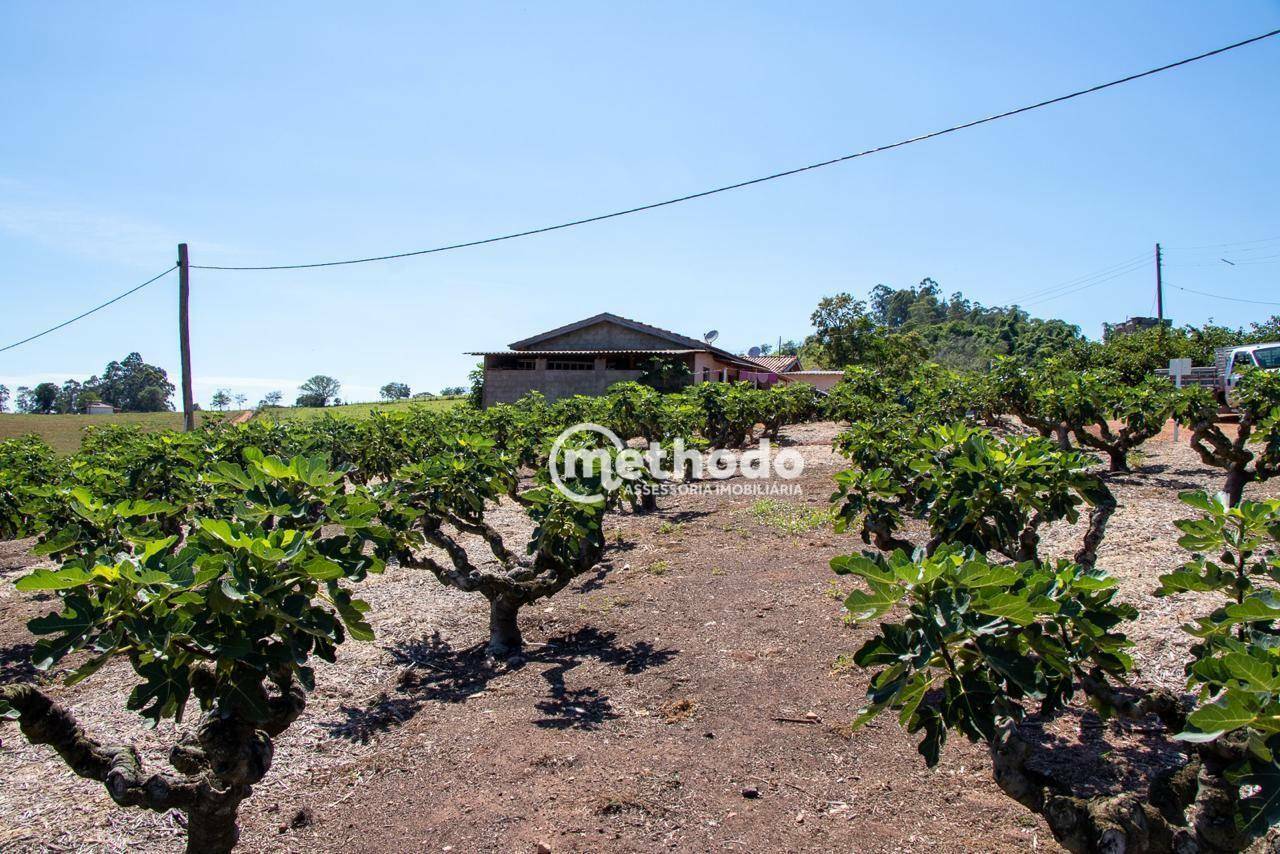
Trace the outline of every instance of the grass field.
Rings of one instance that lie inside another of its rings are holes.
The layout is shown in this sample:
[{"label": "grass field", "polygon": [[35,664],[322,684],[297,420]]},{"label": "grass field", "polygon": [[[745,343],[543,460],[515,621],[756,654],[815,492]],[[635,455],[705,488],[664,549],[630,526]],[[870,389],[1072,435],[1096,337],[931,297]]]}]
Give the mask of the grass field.
[{"label": "grass field", "polygon": [[[68,454],[79,450],[83,429],[90,425],[124,424],[150,431],[181,429],[182,415],[177,412],[157,413],[123,413],[112,415],[64,415],[0,414],[0,440],[35,433],[59,453]],[[268,416],[280,420],[296,420],[314,418],[326,413],[341,417],[365,417],[370,411],[391,412],[408,410],[411,406],[446,407],[457,405],[463,398],[430,398],[425,400],[363,403],[321,408],[282,407],[269,410]],[[241,414],[237,411],[221,412],[202,412],[197,413],[197,421],[209,418],[231,418]]]},{"label": "grass field", "polygon": [[413,407],[443,408],[456,405],[466,398],[460,397],[432,398],[387,402],[356,403],[320,408],[283,407],[268,409],[264,415],[280,420],[301,420],[317,417],[323,413],[341,417],[363,417],[374,411],[386,413],[400,411],[407,411]]}]

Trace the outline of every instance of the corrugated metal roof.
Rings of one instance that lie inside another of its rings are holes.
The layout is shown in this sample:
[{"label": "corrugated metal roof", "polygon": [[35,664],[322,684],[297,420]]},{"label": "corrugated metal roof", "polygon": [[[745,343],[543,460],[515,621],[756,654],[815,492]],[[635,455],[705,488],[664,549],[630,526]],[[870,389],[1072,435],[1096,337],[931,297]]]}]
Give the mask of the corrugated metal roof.
[{"label": "corrugated metal roof", "polygon": [[595,349],[593,350],[511,350],[469,352],[465,354],[482,356],[491,355],[516,356],[526,358],[532,358],[549,356],[584,355],[682,355],[708,351],[689,349]]},{"label": "corrugated metal roof", "polygon": [[798,361],[798,357],[794,356],[785,355],[783,356],[764,356],[748,357],[753,361],[759,364],[767,370],[774,373],[782,373],[788,367]]}]

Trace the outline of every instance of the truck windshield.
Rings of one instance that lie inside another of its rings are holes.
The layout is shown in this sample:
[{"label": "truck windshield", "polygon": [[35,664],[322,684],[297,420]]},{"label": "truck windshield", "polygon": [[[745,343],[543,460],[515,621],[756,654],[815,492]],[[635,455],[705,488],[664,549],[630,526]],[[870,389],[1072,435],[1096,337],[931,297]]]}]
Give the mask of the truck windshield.
[{"label": "truck windshield", "polygon": [[1262,348],[1254,351],[1254,356],[1257,362],[1258,366],[1264,369],[1275,369],[1280,368],[1280,346],[1274,346],[1270,347]]}]

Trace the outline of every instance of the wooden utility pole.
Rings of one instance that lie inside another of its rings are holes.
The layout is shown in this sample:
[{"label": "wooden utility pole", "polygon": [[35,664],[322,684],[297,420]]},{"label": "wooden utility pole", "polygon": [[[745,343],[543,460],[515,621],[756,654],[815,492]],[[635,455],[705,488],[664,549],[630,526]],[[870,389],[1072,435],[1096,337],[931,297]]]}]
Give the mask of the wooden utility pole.
[{"label": "wooden utility pole", "polygon": [[1157,310],[1157,317],[1159,321],[1163,322],[1164,317],[1163,304],[1162,272],[1162,255],[1160,243],[1156,243],[1155,250],[1156,288]]},{"label": "wooden utility pole", "polygon": [[189,265],[187,244],[182,243],[178,245],[179,291],[179,327],[184,423],[184,431],[191,431],[195,429],[195,419],[191,367],[189,321]]}]

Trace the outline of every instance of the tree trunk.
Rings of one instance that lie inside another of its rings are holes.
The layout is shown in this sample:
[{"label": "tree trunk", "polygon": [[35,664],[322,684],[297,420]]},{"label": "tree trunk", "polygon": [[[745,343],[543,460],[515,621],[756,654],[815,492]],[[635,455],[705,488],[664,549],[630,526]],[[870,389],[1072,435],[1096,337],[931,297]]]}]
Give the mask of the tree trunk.
[{"label": "tree trunk", "polygon": [[1110,462],[1109,471],[1113,473],[1126,473],[1131,471],[1127,460],[1127,454],[1125,450],[1109,450]]},{"label": "tree trunk", "polygon": [[493,658],[505,658],[517,653],[522,649],[523,641],[517,619],[518,613],[521,603],[511,597],[499,596],[490,599],[490,637],[486,651]]},{"label": "tree trunk", "polygon": [[1233,464],[1227,471],[1227,478],[1224,487],[1224,491],[1228,497],[1229,505],[1234,507],[1238,505],[1242,499],[1243,489],[1252,478],[1239,464]]},{"label": "tree trunk", "polygon": [[1071,450],[1072,446],[1070,441],[1069,428],[1064,424],[1056,427],[1054,431],[1058,444],[1060,450]]},{"label": "tree trunk", "polygon": [[187,837],[186,854],[229,854],[237,843],[239,835],[236,819],[239,802],[239,798],[229,798],[216,805],[204,805],[190,810],[187,815]]}]

